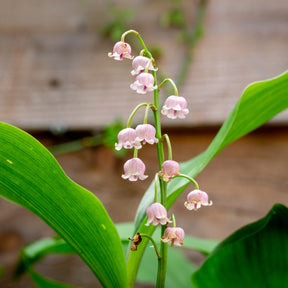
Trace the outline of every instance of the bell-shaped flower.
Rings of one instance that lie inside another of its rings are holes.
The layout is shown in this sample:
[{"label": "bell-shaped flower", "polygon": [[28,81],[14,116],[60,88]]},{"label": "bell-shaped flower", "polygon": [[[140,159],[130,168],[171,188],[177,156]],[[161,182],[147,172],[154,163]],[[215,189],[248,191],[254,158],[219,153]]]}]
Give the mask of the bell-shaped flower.
[{"label": "bell-shaped flower", "polygon": [[118,143],[115,143],[115,149],[119,151],[123,147],[126,149],[130,149],[134,147],[137,149],[139,149],[142,147],[140,141],[136,140],[136,133],[135,129],[131,128],[125,128],[118,133]]},{"label": "bell-shaped flower", "polygon": [[132,158],[125,162],[124,167],[124,173],[122,176],[123,179],[127,179],[130,181],[137,181],[138,179],[143,180],[144,180],[149,176],[145,175],[144,175],[146,167],[142,160],[138,158]]},{"label": "bell-shaped flower", "polygon": [[167,211],[165,207],[159,203],[156,202],[147,207],[146,212],[148,219],[147,223],[144,225],[149,226],[150,223],[152,223],[152,225],[156,226],[160,223],[162,225],[173,222],[168,219],[170,218],[167,218]]},{"label": "bell-shaped flower", "polygon": [[132,67],[133,69],[130,74],[134,76],[139,74],[140,73],[144,72],[145,68],[148,68],[148,70],[155,71],[157,71],[157,68],[154,68],[152,62],[150,61],[152,60],[147,57],[141,56],[136,56],[132,62]]},{"label": "bell-shaped flower", "polygon": [[179,163],[173,160],[167,160],[163,162],[161,166],[161,170],[159,173],[159,174],[165,182],[168,182],[173,179],[171,178],[174,176],[179,175],[180,171],[180,168]]},{"label": "bell-shaped flower", "polygon": [[130,88],[140,94],[146,94],[146,92],[148,92],[152,91],[158,87],[156,86],[154,86],[154,77],[149,73],[144,72],[136,76],[134,83],[133,82],[130,86]]},{"label": "bell-shaped flower", "polygon": [[187,209],[190,210],[196,210],[200,208],[202,206],[210,206],[212,205],[212,201],[209,201],[208,195],[207,193],[200,190],[194,190],[187,195],[187,200],[184,204]]},{"label": "bell-shaped flower", "polygon": [[116,60],[123,60],[123,58],[133,59],[133,56],[131,56],[131,46],[127,43],[120,41],[116,43],[113,48],[113,53],[109,52],[108,55],[109,57],[113,57]]},{"label": "bell-shaped flower", "polygon": [[140,124],[135,128],[136,134],[136,141],[143,142],[144,145],[146,142],[150,144],[153,144],[158,142],[158,139],[155,137],[156,133],[155,127],[150,124]]},{"label": "bell-shaped flower", "polygon": [[179,246],[183,245],[183,241],[185,236],[185,233],[183,229],[179,227],[168,227],[164,232],[164,234],[161,239],[161,241],[167,243],[167,242],[171,242],[171,247],[175,245],[175,246]]},{"label": "bell-shaped flower", "polygon": [[162,114],[167,116],[168,118],[173,119],[179,118],[181,119],[185,118],[189,111],[187,108],[187,102],[185,98],[181,96],[176,96],[172,95],[167,98],[161,111]]}]

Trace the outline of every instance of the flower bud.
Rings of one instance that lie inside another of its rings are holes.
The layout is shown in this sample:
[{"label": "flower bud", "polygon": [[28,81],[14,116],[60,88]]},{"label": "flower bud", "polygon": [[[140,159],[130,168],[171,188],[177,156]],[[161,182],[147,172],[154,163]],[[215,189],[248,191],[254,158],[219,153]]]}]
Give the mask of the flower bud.
[{"label": "flower bud", "polygon": [[194,190],[187,195],[187,200],[184,204],[187,209],[190,210],[197,210],[202,206],[200,205],[206,206],[210,206],[212,205],[212,201],[209,202],[208,195],[207,193],[200,190]]},{"label": "flower bud", "polygon": [[123,147],[126,149],[130,149],[134,147],[137,149],[139,149],[142,147],[140,143],[141,142],[136,139],[136,133],[135,129],[131,128],[125,128],[118,133],[118,143],[115,143],[115,149],[119,151]]},{"label": "flower bud", "polygon": [[167,211],[165,207],[159,203],[156,202],[147,207],[146,212],[148,219],[147,223],[144,225],[149,226],[150,223],[152,223],[152,225],[156,226],[160,223],[162,225],[173,222],[168,219],[170,218],[167,218]]},{"label": "flower bud", "polygon": [[162,177],[165,182],[168,182],[173,179],[171,178],[176,175],[179,175],[180,171],[180,168],[179,163],[173,160],[167,160],[163,162],[161,166],[161,170],[159,173],[160,177],[161,175]]},{"label": "flower bud", "polygon": [[183,245],[183,241],[185,236],[185,233],[183,229],[179,227],[168,227],[164,232],[164,234],[161,239],[161,241],[167,243],[167,242],[171,242],[171,247],[175,245],[175,246],[179,246]]},{"label": "flower bud", "polygon": [[108,53],[109,58],[110,57],[112,57],[116,60],[123,60],[123,58],[133,59],[133,57],[131,55],[131,46],[127,43],[120,41],[115,44],[113,49],[113,53]]},{"label": "flower bud", "polygon": [[132,62],[132,66],[133,70],[131,71],[131,75],[137,75],[140,73],[144,72],[145,68],[146,68],[148,64],[148,70],[155,71],[157,71],[157,68],[154,68],[152,62],[150,61],[152,60],[147,57],[141,56],[136,56]]},{"label": "flower bud", "polygon": [[125,162],[124,167],[124,173],[122,176],[123,179],[127,179],[130,181],[137,181],[138,179],[143,180],[144,180],[149,176],[145,175],[144,175],[146,167],[142,160],[138,158],[132,158]]},{"label": "flower bud", "polygon": [[155,127],[150,124],[141,124],[137,126],[135,130],[136,132],[136,141],[139,141],[140,143],[142,140],[144,145],[146,142],[150,144],[153,144],[158,142],[158,139],[155,137],[156,133]]},{"label": "flower bud", "polygon": [[169,118],[174,119],[178,118],[182,119],[185,118],[189,111],[187,108],[187,102],[185,98],[180,96],[176,96],[172,95],[167,98],[163,107],[161,111],[162,114],[167,116]]},{"label": "flower bud", "polygon": [[134,83],[133,82],[130,86],[131,89],[136,91],[139,94],[145,94],[148,92],[152,91],[158,87],[156,86],[154,86],[154,76],[153,78],[152,74],[143,72],[137,76],[136,77]]}]

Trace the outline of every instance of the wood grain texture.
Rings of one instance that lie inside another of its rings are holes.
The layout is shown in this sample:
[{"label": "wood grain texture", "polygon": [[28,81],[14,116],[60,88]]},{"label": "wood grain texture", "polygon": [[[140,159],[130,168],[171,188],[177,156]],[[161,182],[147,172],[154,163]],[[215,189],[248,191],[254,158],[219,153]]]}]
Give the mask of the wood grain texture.
[{"label": "wood grain texture", "polygon": [[[281,203],[288,206],[287,186],[288,128],[280,129],[261,129],[246,136],[224,149],[207,167],[196,179],[202,190],[206,191],[213,202],[212,207],[203,207],[198,211],[188,211],[183,205],[189,192],[194,189],[191,183],[168,212],[176,215],[177,225],[182,226],[187,235],[222,240],[237,229],[264,216],[275,203]],[[57,156],[57,159],[69,177],[90,190],[101,200],[115,223],[133,221],[140,200],[153,178],[158,166],[156,156],[155,146],[147,144],[141,151],[141,157],[146,165],[146,173],[150,177],[145,181],[133,183],[122,179],[123,165],[132,155],[128,152],[124,159],[116,158],[112,151],[104,147],[99,147]],[[20,249],[25,245],[44,237],[54,236],[54,232],[40,219],[27,210],[0,198],[0,264],[5,268],[6,274],[0,280],[0,287],[15,288],[29,288],[34,286],[25,277],[19,282],[12,282],[12,272]],[[76,256],[68,256],[50,256],[35,268],[46,276],[85,288],[100,287],[95,284],[95,278],[82,261]],[[173,158],[179,161],[184,161],[199,154],[205,149],[216,134],[216,130],[206,131],[194,129],[188,132],[185,130],[181,131],[168,131],[173,147]],[[191,253],[185,250],[186,255],[194,261],[199,261],[199,253]],[[42,143],[49,143],[51,139],[38,138]],[[139,285],[138,287],[151,287],[154,285]],[[128,234],[126,238],[134,236]]]},{"label": "wood grain texture", "polygon": [[[99,28],[109,17],[104,1],[72,1],[64,0],[56,2],[28,0],[24,3],[19,0],[8,0],[0,2],[0,110],[1,120],[28,130],[52,129],[57,131],[69,129],[91,129],[100,128],[118,118],[125,120],[138,103],[152,101],[152,95],[136,95],[129,87],[133,80],[129,61],[116,62],[106,56],[111,49],[114,43],[99,37]],[[194,62],[189,71],[188,76],[180,92],[189,102],[190,115],[183,121],[173,121],[163,118],[163,123],[166,127],[181,126],[186,127],[208,125],[217,125],[223,122],[247,85],[252,82],[272,77],[282,73],[288,66],[287,50],[288,42],[288,3],[284,0],[260,0],[252,1],[244,0],[236,5],[227,0],[215,0],[209,2],[206,18],[205,33],[193,54]],[[131,27],[139,30],[147,43],[163,47],[164,55],[158,63],[159,68],[172,78],[177,74],[184,56],[184,48],[177,40],[177,31],[160,27],[159,22],[163,10],[170,8],[167,1],[145,1],[123,1],[121,8],[135,8],[135,18],[129,22]],[[196,2],[183,1],[192,23],[195,18]],[[273,120],[279,123],[288,123],[288,113],[284,113]],[[143,114],[139,111],[134,121],[142,121]]]}]

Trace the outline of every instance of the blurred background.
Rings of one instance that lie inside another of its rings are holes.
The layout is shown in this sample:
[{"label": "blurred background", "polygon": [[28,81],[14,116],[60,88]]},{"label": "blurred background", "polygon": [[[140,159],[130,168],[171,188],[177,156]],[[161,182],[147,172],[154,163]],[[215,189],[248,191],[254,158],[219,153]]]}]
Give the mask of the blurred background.
[{"label": "blurred background", "polygon": [[[190,159],[205,150],[231,111],[247,85],[253,82],[277,76],[287,70],[288,64],[287,50],[288,44],[288,2],[284,0],[244,0],[240,1],[218,0],[157,0],[116,1],[82,0],[0,0],[0,119],[30,133],[51,150],[69,177],[95,194],[103,203],[115,223],[133,221],[137,207],[143,194],[151,180],[135,183],[127,182],[121,178],[123,163],[131,156],[130,152],[117,154],[113,149],[117,133],[125,124],[134,107],[143,101],[152,102],[152,94],[144,96],[136,94],[129,87],[133,80],[130,61],[116,62],[106,56],[122,33],[129,29],[137,30],[156,59],[160,78],[167,76],[175,80],[179,87],[179,94],[187,98],[190,112],[185,120],[176,120],[163,119],[163,132],[169,134],[172,143],[174,160],[183,161]],[[178,225],[184,228],[186,233],[194,236],[222,240],[238,228],[265,215],[275,202],[288,204],[288,163],[288,114],[286,110],[263,127],[232,144],[219,154],[197,178],[201,188],[209,194],[214,206],[195,212],[185,210],[183,204],[189,187],[171,208],[176,215]],[[0,280],[0,288],[26,288],[33,287],[29,279],[25,276],[15,283],[11,278],[21,247],[44,237],[55,236],[54,232],[41,220],[28,211],[0,198],[0,266],[4,268],[4,273]],[[37,267],[38,271],[57,280],[87,288],[97,286],[93,275],[77,256],[50,256]],[[141,158],[146,164],[148,174],[152,180],[157,167],[155,146],[146,146],[141,150]],[[132,35],[125,38],[131,44],[134,56],[139,52],[140,46]],[[132,124],[142,121],[144,116],[139,110]],[[203,260],[196,252],[188,257],[199,263]],[[162,102],[171,91],[166,88],[161,96]],[[140,283],[138,287],[152,287],[147,285]]]}]

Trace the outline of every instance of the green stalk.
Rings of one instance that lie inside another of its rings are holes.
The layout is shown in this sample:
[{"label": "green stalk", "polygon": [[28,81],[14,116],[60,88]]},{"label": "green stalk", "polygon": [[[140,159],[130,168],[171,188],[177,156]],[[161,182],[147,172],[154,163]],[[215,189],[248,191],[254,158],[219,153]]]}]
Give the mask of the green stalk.
[{"label": "green stalk", "polygon": [[[152,110],[153,111],[154,121],[156,132],[156,137],[159,141],[156,145],[157,151],[159,170],[161,170],[161,166],[165,159],[163,145],[162,133],[161,131],[160,112],[161,110],[159,106],[159,90],[157,87],[154,91],[154,106]],[[161,241],[159,254],[158,261],[158,267],[156,287],[159,288],[165,288],[165,282],[167,266],[167,244]],[[154,62],[153,58],[151,54],[148,50],[143,40],[137,31],[133,30],[130,30],[122,34],[121,41],[124,42],[125,36],[130,33],[134,33],[136,35],[142,46],[144,51],[142,52]],[[166,209],[167,203],[167,194],[166,196],[167,190],[167,183],[160,179],[159,178],[160,193],[161,197],[160,202]],[[156,71],[151,71],[154,78],[154,85],[157,86],[157,82]],[[166,225],[161,225],[161,237],[162,237],[166,228]],[[128,125],[130,124],[131,120],[129,120]]]},{"label": "green stalk", "polygon": [[152,243],[154,248],[154,250],[156,254],[158,259],[162,258],[161,257],[157,247],[156,243],[152,237],[150,235],[142,233],[141,235],[140,233],[141,237],[145,237],[149,239]]},{"label": "green stalk", "polygon": [[138,105],[137,106],[134,110],[133,110],[128,119],[127,124],[127,128],[130,128],[131,126],[131,124],[132,120],[136,113],[141,107],[146,106],[146,107],[151,105],[147,103],[142,103]]},{"label": "green stalk", "polygon": [[[156,133],[156,136],[159,140],[156,146],[157,148],[158,162],[159,166],[159,170],[161,170],[161,166],[165,159],[163,145],[161,128],[159,102],[159,89],[154,89],[154,106],[158,109],[153,110]],[[161,241],[160,248],[160,258],[158,258],[158,266],[157,277],[156,288],[164,288],[165,284],[167,265],[167,244]],[[161,199],[160,203],[166,208],[167,197],[166,193],[167,187],[167,183],[160,179],[160,191]],[[163,235],[167,225],[161,225],[161,238]],[[157,85],[156,72],[153,70],[152,74],[155,80],[153,85]]]},{"label": "green stalk", "polygon": [[164,134],[163,137],[163,139],[165,139],[167,144],[168,152],[168,160],[172,160],[172,148],[170,140],[168,134]]},{"label": "green stalk", "polygon": [[162,82],[158,87],[159,89],[167,82],[169,82],[172,86],[174,91],[174,95],[177,96],[178,96],[178,90],[176,85],[174,81],[170,78],[165,78]]},{"label": "green stalk", "polygon": [[173,179],[177,177],[182,177],[187,179],[194,184],[195,188],[195,189],[199,190],[199,185],[195,179],[187,175],[183,174],[181,174],[173,176]]}]

